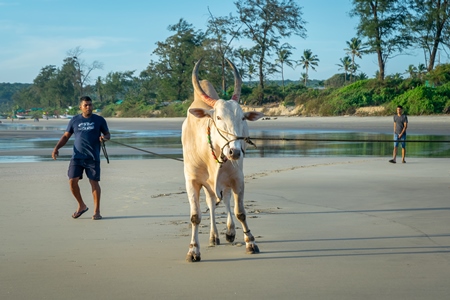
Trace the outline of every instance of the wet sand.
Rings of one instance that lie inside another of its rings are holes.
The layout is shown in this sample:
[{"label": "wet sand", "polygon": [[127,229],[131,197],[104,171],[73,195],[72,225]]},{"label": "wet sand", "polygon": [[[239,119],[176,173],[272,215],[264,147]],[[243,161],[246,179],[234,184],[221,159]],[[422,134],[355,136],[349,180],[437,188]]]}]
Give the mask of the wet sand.
[{"label": "wet sand", "polygon": [[[393,129],[393,120],[392,116],[374,117],[358,117],[354,116],[342,117],[286,117],[271,117],[267,120],[259,120],[255,122],[249,122],[249,128],[252,130],[298,130],[331,131],[346,131],[380,133],[392,133]],[[106,118],[111,131],[116,130],[181,130],[181,126],[184,118]],[[439,115],[437,116],[409,116],[409,125],[408,132],[412,134],[423,134],[446,135],[450,135],[450,115]],[[69,121],[68,119],[50,119],[37,122],[33,122],[33,120],[20,120],[14,122],[20,124],[25,124],[33,126],[49,126],[46,129],[39,132],[40,136],[50,136],[57,137],[61,135]],[[17,132],[0,131],[1,136],[36,137],[36,131],[24,129]],[[3,125],[10,124],[9,121],[3,123]],[[59,126],[61,129],[54,129]]]},{"label": "wet sand", "polygon": [[[246,255],[240,224],[235,244],[228,244],[222,234],[220,246],[208,247],[209,227],[208,213],[203,214],[200,242],[202,247],[202,262],[189,264],[185,259],[190,239],[189,207],[184,184],[183,163],[165,159],[122,161],[113,161],[109,164],[102,163],[102,221],[91,221],[93,206],[88,182],[84,179],[81,184],[83,196],[91,210],[76,220],[69,217],[77,207],[66,182],[67,161],[0,164],[0,237],[0,298],[5,299],[233,299],[239,298],[257,299],[446,299],[450,292],[450,220],[448,159],[409,158],[406,164],[389,164],[386,157],[306,157],[300,158],[247,158],[244,167],[246,178],[246,207],[249,225],[262,253],[255,255]],[[351,127],[392,130],[391,125],[384,125],[392,118],[382,117],[374,119],[343,117],[318,119],[314,129],[328,124],[330,130],[344,130]],[[426,133],[446,132],[449,118],[443,117],[410,117],[411,127]],[[147,126],[177,128],[183,119],[148,121],[150,120],[109,120],[110,126],[130,130]],[[311,124],[311,118],[281,119],[254,122],[250,127],[281,128]],[[224,208],[219,206],[218,230],[223,233],[225,228]],[[206,211],[206,205],[202,202],[202,211]]]}]

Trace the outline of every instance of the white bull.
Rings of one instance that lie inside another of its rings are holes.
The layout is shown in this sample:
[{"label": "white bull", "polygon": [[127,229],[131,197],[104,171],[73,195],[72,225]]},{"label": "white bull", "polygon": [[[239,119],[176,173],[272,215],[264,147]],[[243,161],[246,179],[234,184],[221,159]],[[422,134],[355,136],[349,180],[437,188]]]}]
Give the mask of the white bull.
[{"label": "white bull", "polygon": [[227,213],[227,222],[226,239],[230,242],[234,241],[236,233],[233,219],[230,208],[230,198],[232,192],[235,200],[234,211],[237,219],[241,222],[245,237],[246,252],[251,254],[260,252],[247,224],[244,203],[244,186],[243,159],[246,147],[246,142],[243,138],[248,137],[248,129],[246,120],[253,121],[257,120],[264,115],[258,112],[243,112],[238,102],[241,88],[241,79],[235,65],[227,60],[233,70],[235,79],[234,93],[232,99],[227,101],[221,100],[212,85],[206,79],[199,83],[198,77],[199,59],[194,68],[192,74],[192,80],[194,88],[194,100],[189,109],[182,127],[182,139],[186,188],[190,205],[190,218],[192,225],[192,236],[186,260],[192,262],[201,260],[200,247],[198,231],[201,220],[201,213],[199,199],[201,187],[203,188],[210,213],[211,228],[209,241],[211,246],[219,245],[220,241],[215,219],[215,206],[223,199]]}]

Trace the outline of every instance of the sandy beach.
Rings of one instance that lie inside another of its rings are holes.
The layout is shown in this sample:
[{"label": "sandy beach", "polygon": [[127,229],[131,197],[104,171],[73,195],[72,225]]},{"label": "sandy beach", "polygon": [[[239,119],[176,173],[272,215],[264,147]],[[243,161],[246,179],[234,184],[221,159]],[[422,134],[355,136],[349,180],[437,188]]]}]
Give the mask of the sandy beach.
[{"label": "sandy beach", "polygon": [[[250,226],[261,252],[255,255],[246,255],[239,223],[235,243],[228,244],[223,234],[220,246],[208,247],[209,227],[208,213],[204,213],[200,237],[202,262],[189,264],[185,259],[190,239],[189,207],[184,184],[183,163],[170,159],[120,160],[102,164],[102,221],[91,221],[93,206],[88,180],[82,180],[81,185],[83,196],[91,210],[78,219],[70,218],[76,207],[67,182],[67,161],[0,164],[0,270],[0,299],[315,299],[446,299],[450,293],[450,250],[449,159],[408,157],[406,164],[390,164],[387,157],[299,157],[295,158],[246,158],[244,165],[246,177],[246,208]],[[314,130],[347,130],[351,128],[373,132],[392,132],[392,117],[291,118],[274,119],[250,123],[251,128],[282,128],[299,127]],[[129,130],[140,128],[181,128],[182,119],[108,119],[110,128]],[[450,116],[410,117],[410,132],[448,135]],[[225,233],[224,207],[217,208],[219,232]],[[63,133],[52,129],[42,134],[59,136]],[[49,120],[53,125],[68,120]],[[206,212],[206,205],[202,202],[202,211]],[[29,133],[24,131],[23,138],[27,138]]]}]

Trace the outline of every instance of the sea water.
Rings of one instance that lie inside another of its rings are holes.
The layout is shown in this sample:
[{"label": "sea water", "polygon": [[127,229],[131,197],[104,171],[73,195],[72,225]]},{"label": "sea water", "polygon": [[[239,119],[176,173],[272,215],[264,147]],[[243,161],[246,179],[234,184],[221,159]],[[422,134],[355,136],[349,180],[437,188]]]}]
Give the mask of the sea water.
[{"label": "sea water", "polygon": [[[292,157],[325,156],[382,156],[391,157],[393,148],[392,134],[343,131],[283,130],[250,130],[250,137],[255,146],[249,144],[246,153],[246,157]],[[0,163],[51,161],[51,152],[64,131],[65,126],[32,125],[28,124],[2,123],[0,127]],[[114,140],[106,143],[109,160],[136,159],[151,159],[164,157],[182,159],[181,130],[122,130],[110,131]],[[422,157],[435,158],[450,157],[450,136],[435,135],[421,135],[407,134],[407,157]],[[70,160],[70,154],[59,156],[60,160]],[[73,144],[73,137],[64,148],[70,149]],[[27,138],[23,138],[23,131],[27,131]],[[40,132],[46,131],[45,137],[41,137]]]}]

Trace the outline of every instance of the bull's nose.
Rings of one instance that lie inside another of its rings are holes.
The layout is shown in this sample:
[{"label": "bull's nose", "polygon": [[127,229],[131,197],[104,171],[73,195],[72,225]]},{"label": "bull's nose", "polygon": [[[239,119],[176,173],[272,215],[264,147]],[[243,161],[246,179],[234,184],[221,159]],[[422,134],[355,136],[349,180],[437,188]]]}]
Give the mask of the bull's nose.
[{"label": "bull's nose", "polygon": [[229,151],[229,158],[235,160],[240,158],[241,152],[240,150],[235,148],[231,148]]}]

